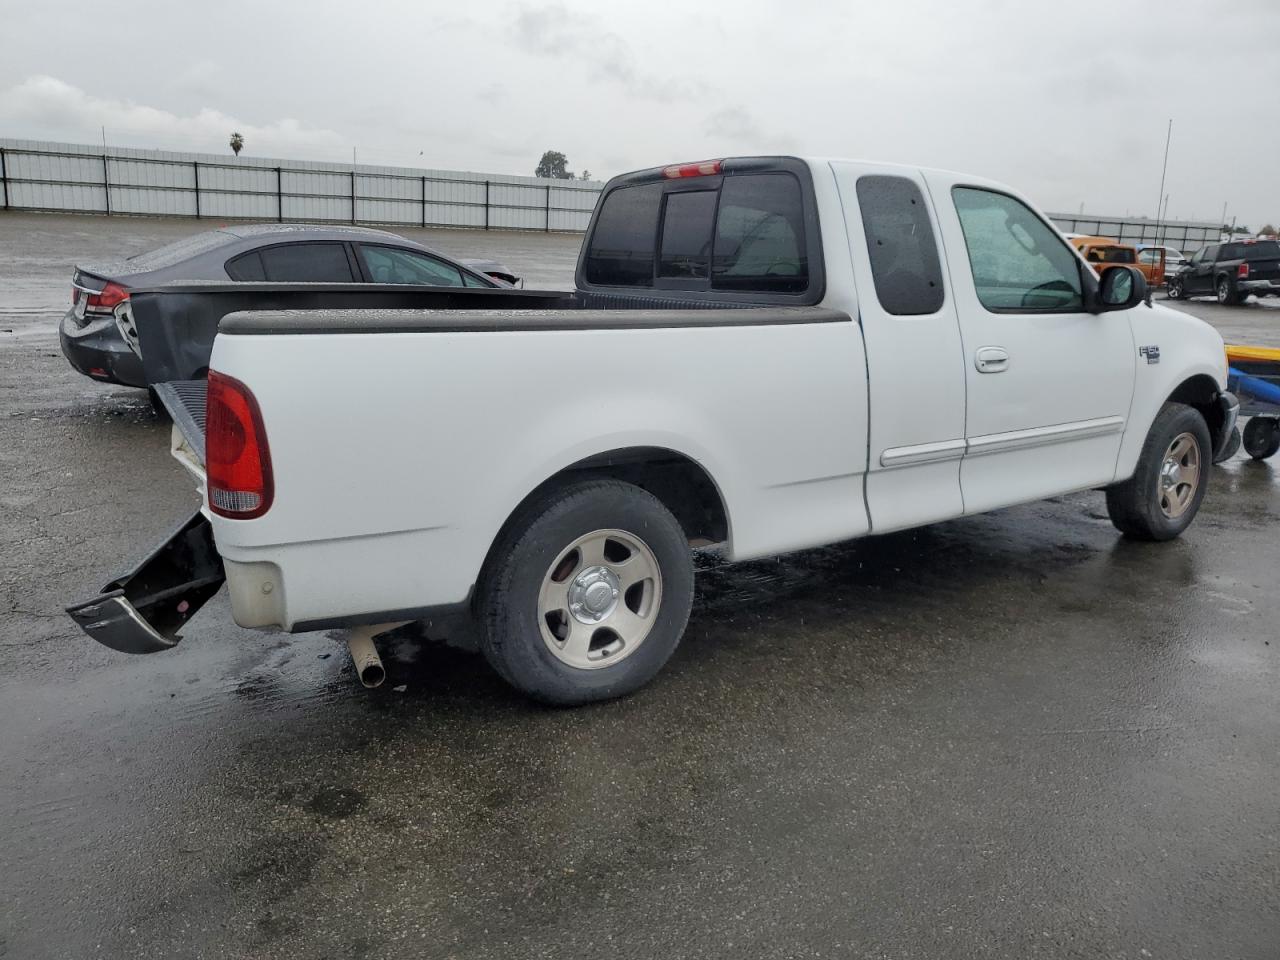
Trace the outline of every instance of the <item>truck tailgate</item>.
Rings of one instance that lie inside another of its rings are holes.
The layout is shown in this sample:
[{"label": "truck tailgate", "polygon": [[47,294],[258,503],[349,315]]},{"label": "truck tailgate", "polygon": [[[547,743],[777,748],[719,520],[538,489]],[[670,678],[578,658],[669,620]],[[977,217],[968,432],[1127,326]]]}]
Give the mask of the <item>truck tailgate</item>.
[{"label": "truck tailgate", "polygon": [[207,381],[203,379],[174,381],[156,384],[154,389],[171,416],[174,425],[202,467],[205,462],[205,448]]}]

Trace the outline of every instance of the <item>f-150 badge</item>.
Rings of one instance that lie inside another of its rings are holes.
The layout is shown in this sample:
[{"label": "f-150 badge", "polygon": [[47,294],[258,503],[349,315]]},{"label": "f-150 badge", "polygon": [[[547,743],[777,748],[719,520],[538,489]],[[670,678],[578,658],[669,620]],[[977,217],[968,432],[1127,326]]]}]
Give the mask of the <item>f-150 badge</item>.
[{"label": "f-150 badge", "polygon": [[1160,349],[1158,345],[1148,345],[1139,347],[1139,354],[1146,358],[1148,364],[1157,364],[1160,360]]}]

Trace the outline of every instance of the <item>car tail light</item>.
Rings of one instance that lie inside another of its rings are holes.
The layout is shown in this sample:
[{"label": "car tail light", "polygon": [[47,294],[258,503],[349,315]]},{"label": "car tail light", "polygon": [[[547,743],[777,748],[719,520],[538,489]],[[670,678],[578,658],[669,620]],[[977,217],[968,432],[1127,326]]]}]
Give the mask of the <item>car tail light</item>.
[{"label": "car tail light", "polygon": [[247,386],[238,380],[212,370],[208,373],[206,413],[206,452],[207,486],[210,509],[220,516],[236,519],[252,519],[264,515],[272,504],[274,492],[270,455],[260,410],[255,398]]},{"label": "car tail light", "polygon": [[1244,279],[1249,276],[1249,265],[1247,261],[1239,265],[1237,272],[1237,278]]},{"label": "car tail light", "polygon": [[664,168],[662,172],[665,178],[672,179],[687,177],[714,175],[720,174],[723,169],[723,160],[712,160],[700,162],[672,165]]},{"label": "car tail light", "polygon": [[115,307],[129,298],[130,294],[128,289],[114,282],[108,282],[102,290],[97,292],[86,291],[86,314],[111,315]]}]

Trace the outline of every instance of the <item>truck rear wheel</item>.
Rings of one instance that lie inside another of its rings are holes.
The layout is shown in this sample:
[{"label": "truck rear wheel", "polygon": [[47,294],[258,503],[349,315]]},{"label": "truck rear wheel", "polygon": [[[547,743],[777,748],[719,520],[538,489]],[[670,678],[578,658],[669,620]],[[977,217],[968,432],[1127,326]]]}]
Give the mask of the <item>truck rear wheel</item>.
[{"label": "truck rear wheel", "polygon": [[1203,416],[1194,408],[1178,403],[1166,403],[1157,416],[1145,440],[1134,475],[1128,481],[1108,487],[1106,494],[1108,513],[1114,526],[1129,538],[1162,542],[1175,538],[1189,526],[1198,511],[1206,491],[1212,453],[1211,438]]},{"label": "truck rear wheel", "polygon": [[632,484],[599,478],[554,488],[523,506],[496,544],[478,592],[481,650],[500,675],[518,689],[540,701],[560,705],[577,705],[626,695],[648,682],[671,657],[685,629],[693,597],[693,563],[687,539],[677,520],[657,498]]},{"label": "truck rear wheel", "polygon": [[1216,295],[1219,303],[1225,305],[1238,305],[1241,301],[1238,290],[1228,277],[1223,276],[1218,279],[1216,286]]}]

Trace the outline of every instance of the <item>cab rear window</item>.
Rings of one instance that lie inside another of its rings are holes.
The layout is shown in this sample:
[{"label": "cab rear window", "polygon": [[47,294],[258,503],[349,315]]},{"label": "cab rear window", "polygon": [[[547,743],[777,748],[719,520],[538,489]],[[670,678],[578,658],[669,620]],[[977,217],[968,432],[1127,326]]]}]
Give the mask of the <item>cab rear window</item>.
[{"label": "cab rear window", "polygon": [[1222,260],[1244,259],[1248,260],[1267,259],[1280,257],[1280,242],[1274,241],[1258,241],[1250,243],[1229,243],[1223,245],[1217,259]]},{"label": "cab rear window", "polygon": [[696,183],[652,183],[616,188],[605,197],[593,231],[584,265],[584,279],[592,285],[754,293],[803,294],[810,286],[809,252],[801,184],[795,175],[784,171],[711,177]]}]

